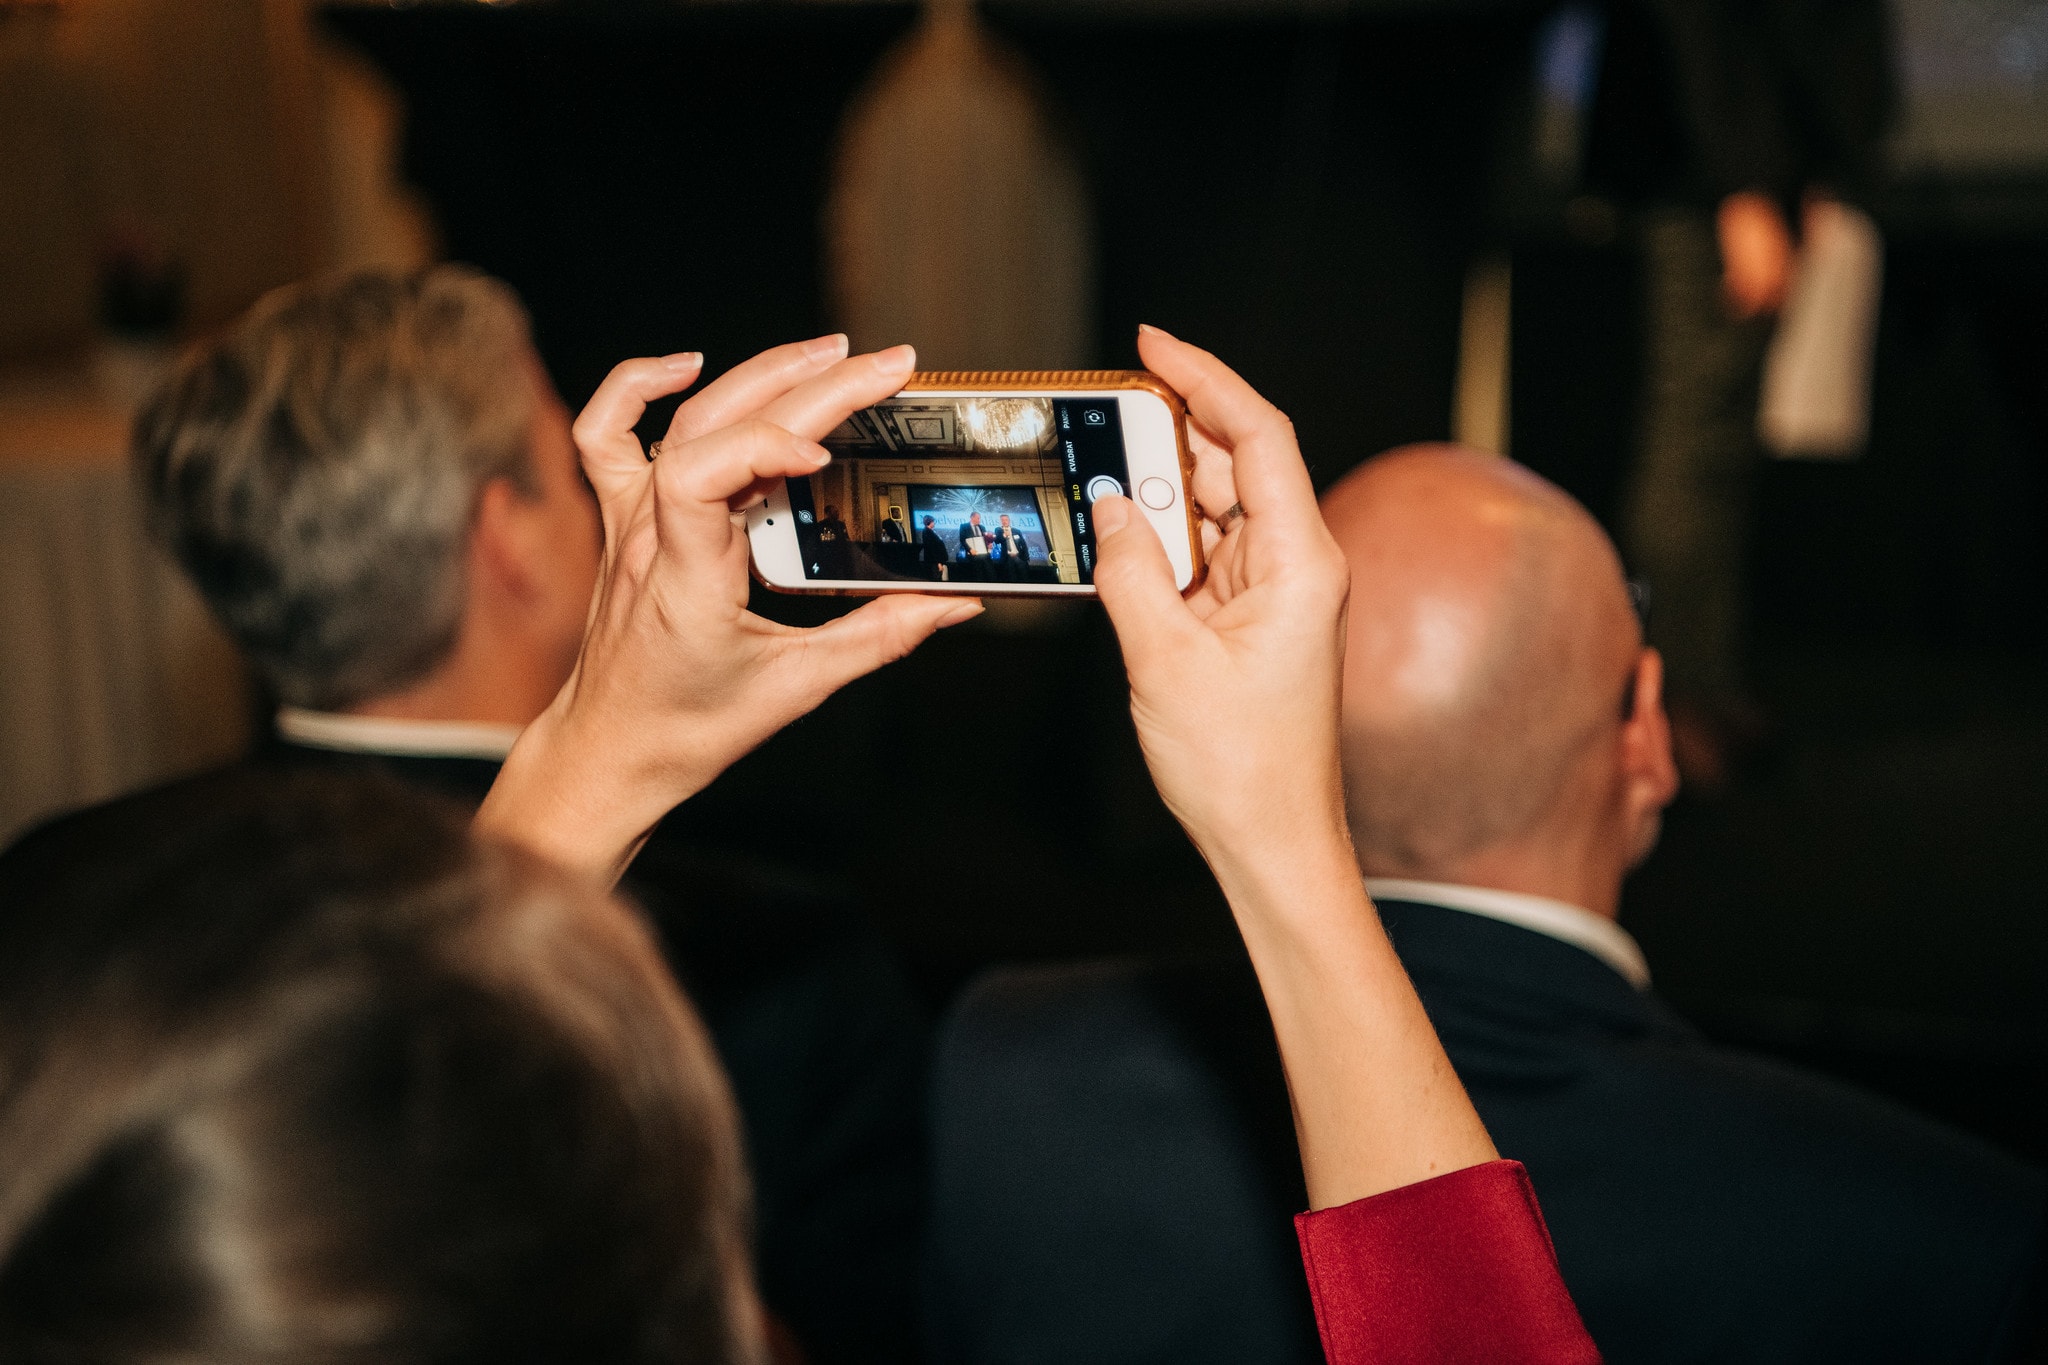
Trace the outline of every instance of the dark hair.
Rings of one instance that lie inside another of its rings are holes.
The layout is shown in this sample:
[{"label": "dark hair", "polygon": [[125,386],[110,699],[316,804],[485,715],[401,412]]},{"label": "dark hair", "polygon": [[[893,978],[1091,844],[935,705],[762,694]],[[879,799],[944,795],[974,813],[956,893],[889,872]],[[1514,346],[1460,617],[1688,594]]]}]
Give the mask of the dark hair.
[{"label": "dark hair", "polygon": [[761,1330],[745,1250],[746,1186],[731,1099],[701,1026],[663,968],[642,922],[619,904],[516,853],[471,841],[461,813],[375,778],[239,773],[128,800],[33,835],[0,862],[0,1352],[7,1362],[277,1361],[354,1362],[756,1362]]}]

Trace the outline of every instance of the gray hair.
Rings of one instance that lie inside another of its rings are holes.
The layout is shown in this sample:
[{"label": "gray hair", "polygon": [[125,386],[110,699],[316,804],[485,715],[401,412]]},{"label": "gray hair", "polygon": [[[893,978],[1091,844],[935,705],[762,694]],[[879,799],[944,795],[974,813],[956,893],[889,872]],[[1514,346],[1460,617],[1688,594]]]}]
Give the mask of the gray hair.
[{"label": "gray hair", "polygon": [[534,488],[531,449],[535,397],[525,369],[531,334],[524,311],[509,288],[470,269],[444,266],[414,276],[372,271],[290,286],[269,293],[225,334],[187,355],[142,410],[135,427],[134,460],[151,524],[283,702],[320,709],[344,707],[415,681],[444,659],[455,641],[466,591],[465,549],[481,490],[496,477]]}]

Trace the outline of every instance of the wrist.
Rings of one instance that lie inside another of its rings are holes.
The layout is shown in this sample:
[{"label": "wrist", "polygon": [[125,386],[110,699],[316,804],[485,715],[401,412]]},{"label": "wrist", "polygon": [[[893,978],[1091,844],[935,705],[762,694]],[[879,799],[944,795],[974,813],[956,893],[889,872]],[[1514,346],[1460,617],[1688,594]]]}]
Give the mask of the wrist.
[{"label": "wrist", "polygon": [[632,770],[638,751],[632,744],[608,744],[594,736],[581,734],[573,718],[563,715],[559,701],[528,726],[512,749],[476,818],[478,832],[525,848],[560,866],[609,882],[616,880],[650,830],[676,802],[657,800],[651,784]]},{"label": "wrist", "polygon": [[1332,912],[1351,919],[1370,906],[1347,827],[1339,813],[1318,812],[1302,818],[1239,825],[1221,837],[1196,840],[1248,937],[1258,928],[1283,929],[1315,922]]},{"label": "wrist", "polygon": [[[1233,799],[1208,803],[1208,809],[1183,813],[1183,822],[1191,839],[1220,878],[1242,879],[1251,884],[1286,876],[1295,867],[1342,868],[1357,874],[1341,781],[1335,760],[1319,765],[1310,757],[1292,757],[1268,770],[1228,783]],[[1327,770],[1321,776],[1309,776],[1318,766]]]}]

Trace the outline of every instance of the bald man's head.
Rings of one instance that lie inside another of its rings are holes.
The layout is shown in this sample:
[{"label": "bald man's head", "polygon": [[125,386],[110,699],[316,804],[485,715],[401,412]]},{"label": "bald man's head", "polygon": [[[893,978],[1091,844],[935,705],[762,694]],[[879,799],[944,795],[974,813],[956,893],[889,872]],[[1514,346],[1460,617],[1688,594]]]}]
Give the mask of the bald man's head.
[{"label": "bald man's head", "polygon": [[1396,449],[1366,464],[1330,490],[1322,502],[1326,521],[1351,563],[1352,585],[1343,711],[1347,789],[1360,861],[1371,874],[1445,879],[1471,856],[1545,825],[1561,802],[1579,799],[1575,781],[1594,745],[1613,738],[1642,646],[1618,557],[1597,523],[1570,497],[1521,466],[1494,456],[1446,445]]}]

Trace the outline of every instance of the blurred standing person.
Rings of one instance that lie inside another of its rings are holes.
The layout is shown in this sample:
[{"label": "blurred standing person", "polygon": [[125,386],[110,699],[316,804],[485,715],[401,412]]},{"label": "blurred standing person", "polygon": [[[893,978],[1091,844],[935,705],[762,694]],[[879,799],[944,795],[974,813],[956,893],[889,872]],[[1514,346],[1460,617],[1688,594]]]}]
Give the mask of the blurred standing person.
[{"label": "blurred standing person", "polygon": [[1629,557],[1654,591],[1653,639],[1667,659],[1674,750],[1683,776],[1699,791],[1725,789],[1743,753],[1762,737],[1764,724],[1744,678],[1744,562],[1753,486],[1760,373],[1775,317],[1786,301],[1798,260],[1798,227],[1818,201],[1867,203],[1878,177],[1881,142],[1893,106],[1888,23],[1882,0],[1613,0],[1587,151],[1587,182],[1631,209],[1644,271],[1646,402],[1622,520]]}]

